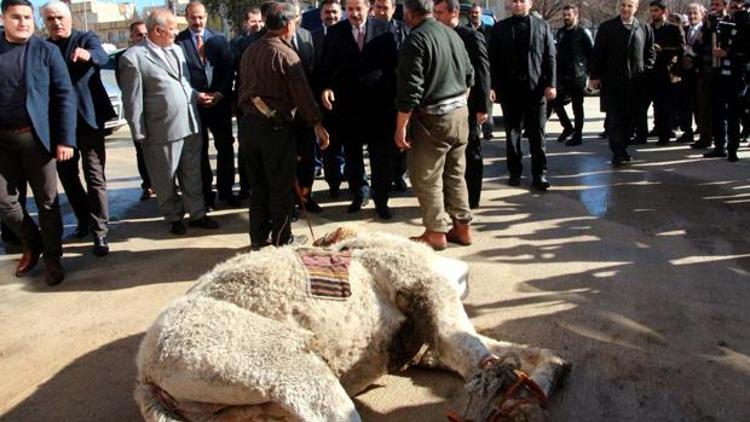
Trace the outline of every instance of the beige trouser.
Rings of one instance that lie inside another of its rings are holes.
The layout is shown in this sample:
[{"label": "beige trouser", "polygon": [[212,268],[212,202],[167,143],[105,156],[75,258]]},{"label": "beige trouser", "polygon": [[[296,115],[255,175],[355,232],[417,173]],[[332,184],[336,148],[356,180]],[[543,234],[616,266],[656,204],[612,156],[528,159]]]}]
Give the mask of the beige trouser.
[{"label": "beige trouser", "polygon": [[464,175],[466,166],[465,151],[468,141],[468,111],[465,106],[447,114],[438,116],[416,112],[412,115],[409,130],[412,147],[408,155],[408,168],[410,180],[421,209],[423,222],[428,231],[448,233],[451,218],[466,221],[472,220],[468,202],[468,193]]}]

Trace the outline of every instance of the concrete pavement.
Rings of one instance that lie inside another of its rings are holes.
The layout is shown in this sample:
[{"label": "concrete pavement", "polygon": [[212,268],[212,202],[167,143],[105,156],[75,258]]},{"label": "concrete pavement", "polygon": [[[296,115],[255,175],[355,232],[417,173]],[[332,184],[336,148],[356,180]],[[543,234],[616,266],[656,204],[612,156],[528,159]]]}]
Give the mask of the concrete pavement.
[{"label": "concrete pavement", "polygon": [[[680,144],[658,147],[653,144],[633,149],[635,162],[627,168],[612,170],[607,144],[596,138],[603,121],[594,99],[587,99],[588,119],[584,146],[568,148],[553,141],[561,130],[555,119],[548,125],[548,146],[552,191],[542,194],[529,190],[529,159],[521,188],[506,186],[503,135],[485,145],[486,178],[482,204],[475,218],[476,243],[468,248],[450,247],[444,254],[466,260],[471,266],[471,292],[464,304],[478,330],[494,338],[552,348],[574,364],[567,387],[550,402],[552,420],[575,421],[632,420],[678,421],[683,420],[728,421],[750,420],[750,247],[750,155],[744,146],[739,164],[699,158],[699,154]],[[0,255],[0,419],[12,421],[63,420],[137,420],[139,416],[132,399],[134,357],[142,335],[165,304],[184,293],[198,276],[219,262],[245,250],[248,243],[246,210],[222,209],[212,213],[223,226],[217,233],[190,229],[186,237],[173,237],[157,214],[155,201],[138,202],[139,186],[133,148],[125,130],[108,140],[108,169],[113,217],[110,256],[98,259],[91,254],[89,240],[65,242],[67,280],[55,289],[44,286],[41,268],[21,280],[12,276],[16,255]],[[443,421],[447,409],[462,410],[462,381],[450,373],[416,369],[385,377],[354,401],[366,421]],[[410,194],[393,199],[394,221],[377,222],[372,204],[357,218],[346,214],[347,199],[329,202],[322,180],[314,187],[326,212],[313,218],[317,236],[341,222],[361,219],[369,228],[411,236],[421,232],[417,202]],[[65,205],[68,234],[76,225]],[[294,226],[295,233],[309,235],[302,220]]]}]

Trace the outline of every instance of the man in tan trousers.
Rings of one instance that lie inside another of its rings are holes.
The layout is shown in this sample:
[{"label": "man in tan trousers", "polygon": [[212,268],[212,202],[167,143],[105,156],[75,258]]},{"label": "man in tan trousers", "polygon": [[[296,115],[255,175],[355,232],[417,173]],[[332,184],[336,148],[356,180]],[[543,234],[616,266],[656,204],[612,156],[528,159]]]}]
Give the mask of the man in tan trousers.
[{"label": "man in tan trousers", "polygon": [[426,243],[436,250],[445,249],[448,241],[464,245],[472,243],[469,225],[472,218],[464,175],[466,163],[465,156],[468,134],[467,90],[473,83],[473,68],[462,41],[455,31],[439,23],[432,16],[433,0],[405,0],[404,5],[404,20],[412,31],[403,44],[399,54],[397,94],[396,104],[399,111],[394,141],[401,150],[409,150],[408,161],[410,179],[421,208],[425,232],[412,240]]}]

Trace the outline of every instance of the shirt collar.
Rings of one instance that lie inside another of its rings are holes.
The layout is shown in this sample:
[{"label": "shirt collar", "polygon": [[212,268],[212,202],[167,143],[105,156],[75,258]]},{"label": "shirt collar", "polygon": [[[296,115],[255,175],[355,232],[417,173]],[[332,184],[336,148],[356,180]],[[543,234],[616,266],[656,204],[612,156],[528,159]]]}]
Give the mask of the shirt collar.
[{"label": "shirt collar", "polygon": [[189,30],[194,40],[199,33],[204,39],[205,40],[206,31],[204,30],[200,32],[196,31],[191,28],[189,28]]},{"label": "shirt collar", "polygon": [[146,37],[146,41],[148,46],[157,51],[160,51],[164,48],[153,42],[150,38]]}]

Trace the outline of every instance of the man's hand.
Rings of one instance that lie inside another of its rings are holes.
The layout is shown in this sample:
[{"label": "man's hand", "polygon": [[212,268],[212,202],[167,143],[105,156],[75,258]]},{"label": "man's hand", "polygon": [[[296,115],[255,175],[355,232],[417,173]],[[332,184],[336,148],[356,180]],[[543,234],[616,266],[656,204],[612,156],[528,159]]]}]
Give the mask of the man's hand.
[{"label": "man's hand", "polygon": [[66,161],[72,158],[74,154],[74,150],[71,146],[59,145],[56,148],[56,157],[57,161],[61,162]]},{"label": "man's hand", "polygon": [[197,101],[199,106],[206,107],[210,107],[211,104],[213,100],[213,95],[208,93],[200,92],[197,95]]},{"label": "man's hand", "polygon": [[491,89],[490,92],[490,99],[492,103],[495,103],[497,101],[497,97],[496,93],[494,89]]},{"label": "man's hand", "polygon": [[82,48],[76,48],[73,52],[71,56],[71,61],[75,63],[76,62],[86,62],[90,61],[91,57],[91,53],[87,50]]},{"label": "man's hand", "polygon": [[598,80],[590,80],[591,87],[598,90],[599,89],[601,88],[601,81],[597,79]]},{"label": "man's hand", "polygon": [[659,53],[663,51],[663,49],[660,45],[655,43],[654,46],[655,52]]},{"label": "man's hand", "polygon": [[318,139],[319,145],[321,150],[325,150],[329,146],[330,142],[330,137],[327,131],[321,123],[314,124],[314,130],[316,135]]},{"label": "man's hand", "polygon": [[548,101],[550,101],[554,100],[557,96],[557,92],[556,88],[552,87],[549,87],[545,89],[545,96]]},{"label": "man's hand", "polygon": [[402,151],[411,149],[411,143],[407,139],[406,133],[407,133],[406,127],[404,127],[400,131],[397,127],[394,137],[394,141],[397,147]]},{"label": "man's hand", "polygon": [[719,48],[714,48],[712,51],[713,57],[718,58],[725,58],[727,55],[727,51],[723,49]]},{"label": "man's hand", "polygon": [[476,118],[477,124],[482,125],[487,121],[488,117],[488,113],[484,112],[477,112],[476,114]]},{"label": "man's hand", "polygon": [[321,96],[322,104],[325,109],[329,111],[333,109],[333,104],[335,101],[335,97],[334,92],[330,89],[326,89],[322,92]]}]

